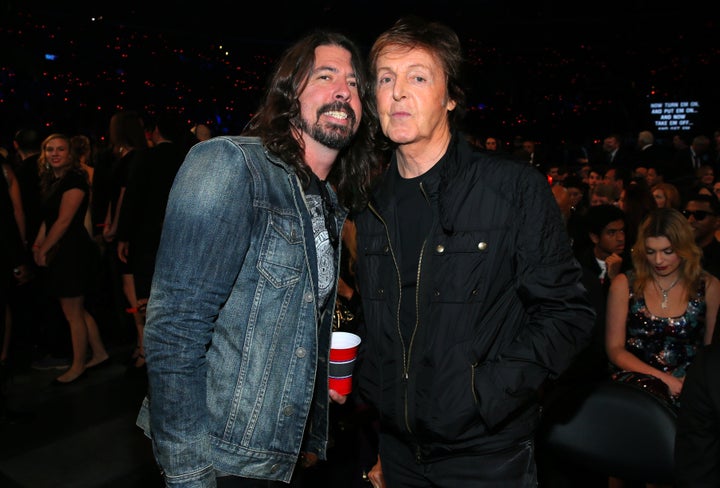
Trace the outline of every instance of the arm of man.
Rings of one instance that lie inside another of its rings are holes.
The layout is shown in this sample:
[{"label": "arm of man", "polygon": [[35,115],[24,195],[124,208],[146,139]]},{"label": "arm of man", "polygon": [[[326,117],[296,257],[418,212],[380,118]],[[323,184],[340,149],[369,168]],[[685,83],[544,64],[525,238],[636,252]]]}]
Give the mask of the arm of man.
[{"label": "arm of man", "polygon": [[720,280],[710,274],[707,281],[705,297],[706,303],[706,328],[704,340],[704,344],[711,344],[715,331],[720,303]]},{"label": "arm of man", "polygon": [[170,194],[147,312],[144,340],[148,369],[150,408],[150,431],[158,462],[164,473],[167,486],[214,486],[215,475],[212,463],[207,402],[207,347],[212,341],[215,321],[230,293],[243,263],[250,241],[253,201],[251,176],[240,151],[229,141],[219,139],[214,143],[195,146],[180,169]]},{"label": "arm of man", "polygon": [[544,177],[532,168],[527,168],[517,177],[513,193],[518,201],[514,202],[516,231],[510,253],[516,275],[513,280],[516,288],[505,292],[504,296],[508,303],[498,310],[501,315],[487,319],[498,323],[489,327],[497,329],[498,338],[493,339],[498,345],[478,367],[475,376],[475,386],[478,393],[480,414],[488,427],[492,428],[506,418],[510,413],[531,401],[546,379],[557,377],[568,367],[575,356],[590,342],[596,315],[586,290],[581,283],[582,271],[571,250],[569,239],[557,205]]}]

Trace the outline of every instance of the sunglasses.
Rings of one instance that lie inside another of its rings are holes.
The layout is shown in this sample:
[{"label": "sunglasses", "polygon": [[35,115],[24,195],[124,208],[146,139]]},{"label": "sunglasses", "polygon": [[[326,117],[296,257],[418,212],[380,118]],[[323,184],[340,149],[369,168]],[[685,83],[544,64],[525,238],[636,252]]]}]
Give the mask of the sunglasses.
[{"label": "sunglasses", "polygon": [[685,210],[683,210],[682,213],[687,219],[691,216],[692,216],[698,221],[704,220],[707,216],[711,215],[715,215],[711,212],[699,210],[695,211]]}]

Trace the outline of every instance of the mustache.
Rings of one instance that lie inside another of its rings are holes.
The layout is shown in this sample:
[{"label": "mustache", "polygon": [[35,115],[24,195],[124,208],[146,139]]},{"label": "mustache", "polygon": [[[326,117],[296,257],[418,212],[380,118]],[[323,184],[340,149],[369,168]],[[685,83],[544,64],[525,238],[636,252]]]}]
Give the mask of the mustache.
[{"label": "mustache", "polygon": [[341,111],[346,113],[354,125],[356,121],[356,114],[348,102],[337,101],[330,104],[327,104],[319,108],[318,113],[317,111],[318,119],[324,113],[330,111]]}]

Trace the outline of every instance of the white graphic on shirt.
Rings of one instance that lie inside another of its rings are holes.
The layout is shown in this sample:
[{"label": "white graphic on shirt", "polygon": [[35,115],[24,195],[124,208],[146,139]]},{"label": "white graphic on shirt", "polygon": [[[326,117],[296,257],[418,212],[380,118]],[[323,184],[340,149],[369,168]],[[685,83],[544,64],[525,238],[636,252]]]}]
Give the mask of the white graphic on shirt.
[{"label": "white graphic on shirt", "polygon": [[324,306],[331,292],[335,279],[334,250],[330,242],[322,210],[322,202],[320,196],[315,194],[306,194],[306,198],[312,219],[312,223],[318,260],[318,289],[320,304]]}]

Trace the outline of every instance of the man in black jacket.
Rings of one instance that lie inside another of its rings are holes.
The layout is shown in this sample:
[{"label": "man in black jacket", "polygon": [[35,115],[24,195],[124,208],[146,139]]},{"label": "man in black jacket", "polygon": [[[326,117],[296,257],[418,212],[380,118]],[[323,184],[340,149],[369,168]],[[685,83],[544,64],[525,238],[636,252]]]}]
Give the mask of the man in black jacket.
[{"label": "man in black jacket", "polygon": [[720,243],[715,236],[716,231],[720,228],[720,204],[715,196],[697,193],[688,197],[686,201],[682,212],[688,220],[693,228],[696,242],[703,252],[702,265],[705,270],[717,277],[720,278]]},{"label": "man in black jacket", "polygon": [[[462,51],[456,34],[444,25],[403,18],[376,40],[369,55],[380,123],[392,149],[390,162],[367,209],[356,219],[358,240],[358,279],[367,326],[358,376],[360,391],[381,414],[379,460],[388,487],[534,486],[537,481],[532,437],[539,417],[538,391],[547,379],[559,376],[589,342],[595,314],[581,281],[581,268],[574,258],[558,207],[543,175],[525,163],[474,151],[455,127],[464,109],[465,95],[458,79]],[[375,487],[384,484],[376,469],[370,477]]]},{"label": "man in black jacket", "polygon": [[[680,398],[675,448],[675,469],[678,488],[713,487],[720,486],[720,412],[720,349],[720,343],[714,343],[701,350],[687,372]],[[719,338],[716,332],[715,339]]]},{"label": "man in black jacket", "polygon": [[[9,310],[11,290],[19,284],[24,284],[29,278],[29,269],[27,265],[27,254],[14,213],[13,205],[5,176],[0,176],[0,319],[0,345],[8,352],[10,344],[4,342],[11,340],[10,323],[6,323],[7,318],[6,311]],[[24,416],[19,413],[8,409],[5,396],[9,358],[0,358],[0,424],[19,420]],[[0,170],[4,174],[13,172],[10,166],[2,155],[0,155]]]}]

